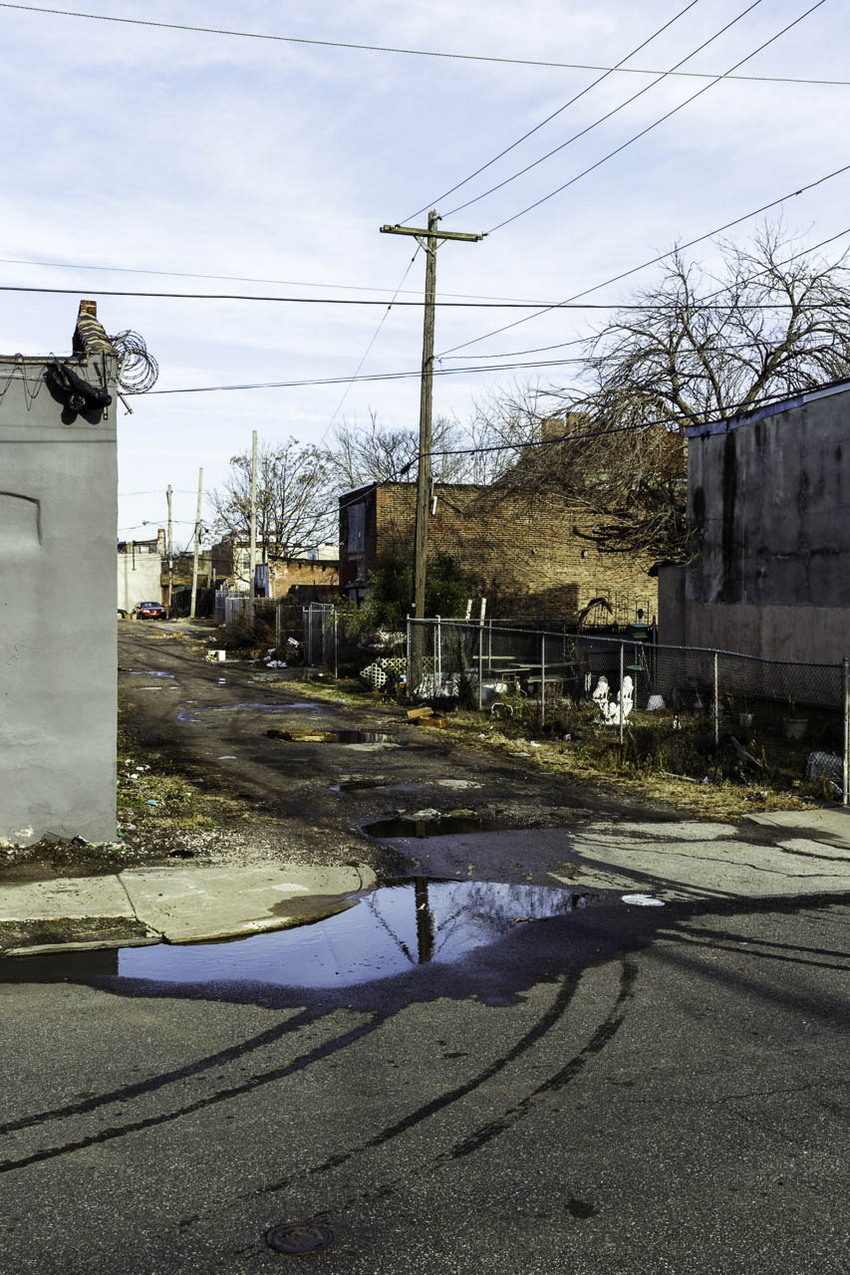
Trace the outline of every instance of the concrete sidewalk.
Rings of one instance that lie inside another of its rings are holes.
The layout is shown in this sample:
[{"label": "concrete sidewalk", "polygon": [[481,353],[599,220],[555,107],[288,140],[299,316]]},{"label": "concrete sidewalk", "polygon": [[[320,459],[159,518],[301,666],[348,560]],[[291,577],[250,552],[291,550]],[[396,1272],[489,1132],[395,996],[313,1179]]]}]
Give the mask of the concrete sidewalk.
[{"label": "concrete sidewalk", "polygon": [[[367,865],[345,865],[331,868],[279,865],[264,867],[221,868],[206,867],[127,870],[115,875],[0,884],[0,920],[25,923],[60,919],[81,920],[92,918],[139,923],[147,928],[151,941],[182,943],[249,935],[282,928],[327,916],[348,906],[352,894],[373,888],[377,878]],[[42,951],[76,944],[64,944],[8,950],[6,956]]]},{"label": "concrete sidewalk", "polygon": [[[560,882],[604,889],[649,892],[666,901],[729,898],[760,898],[850,894],[850,810],[837,808],[774,812],[750,816],[742,825],[693,821],[592,824],[576,835],[565,858],[564,870],[553,874]],[[755,826],[772,831],[770,840]],[[752,839],[748,838],[748,825],[754,825]]]},{"label": "concrete sidewalk", "polygon": [[[753,815],[741,825],[684,820],[677,822],[591,822],[574,831],[567,827],[499,832],[500,845],[520,864],[533,836],[535,852],[558,867],[548,873],[553,883],[588,889],[648,893],[667,902],[745,898],[780,898],[850,894],[850,812],[840,807]],[[55,920],[112,919],[146,927],[149,942],[186,943],[249,935],[319,919],[350,906],[357,894],[375,888],[376,874],[364,864],[325,868],[284,865],[221,868],[200,866],[129,870],[113,875],[0,884],[0,921],[27,923]],[[9,949],[5,955],[23,955],[45,950],[45,946]],[[125,946],[126,941],[94,942],[84,945]],[[79,946],[67,942],[53,947]]]}]

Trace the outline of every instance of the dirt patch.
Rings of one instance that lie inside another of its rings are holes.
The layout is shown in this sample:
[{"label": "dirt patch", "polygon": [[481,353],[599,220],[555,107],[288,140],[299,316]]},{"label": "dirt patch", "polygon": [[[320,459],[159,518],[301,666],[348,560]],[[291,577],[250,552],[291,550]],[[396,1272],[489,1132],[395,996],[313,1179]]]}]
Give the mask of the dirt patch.
[{"label": "dirt patch", "polygon": [[10,949],[64,944],[99,943],[116,945],[151,936],[150,931],[141,923],[131,919],[95,918],[69,919],[60,918],[25,922],[8,921],[0,922],[0,956]]}]

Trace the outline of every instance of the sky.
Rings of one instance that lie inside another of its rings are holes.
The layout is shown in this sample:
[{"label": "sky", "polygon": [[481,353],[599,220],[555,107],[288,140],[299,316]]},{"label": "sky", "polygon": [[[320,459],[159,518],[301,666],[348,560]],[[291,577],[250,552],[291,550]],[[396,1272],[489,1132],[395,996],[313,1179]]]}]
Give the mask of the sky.
[{"label": "sky", "polygon": [[[538,352],[588,334],[659,277],[660,266],[635,267],[741,218],[725,235],[744,243],[765,217],[780,218],[799,250],[846,232],[825,251],[836,256],[850,245],[850,171],[829,176],[849,164],[850,30],[839,0],[489,0],[355,0],[319,6],[276,0],[89,0],[74,14],[1,2],[3,179],[0,188],[0,353],[69,353],[79,298],[94,297],[106,331],[141,333],[161,370],[154,389],[119,409],[119,538],[145,539],[166,523],[166,487],[173,487],[174,545],[190,544],[201,467],[206,493],[225,482],[231,456],[251,450],[252,430],[271,443],[325,444],[341,423],[417,427],[425,260],[413,237],[379,233],[383,225],[425,226],[432,207],[447,231],[487,235],[477,243],[445,241],[438,254],[434,413],[465,423],[479,407],[520,386],[569,386],[576,365],[512,367],[571,356],[570,347]],[[710,269],[718,250],[710,236],[688,251]],[[597,309],[536,310],[584,293]]]}]

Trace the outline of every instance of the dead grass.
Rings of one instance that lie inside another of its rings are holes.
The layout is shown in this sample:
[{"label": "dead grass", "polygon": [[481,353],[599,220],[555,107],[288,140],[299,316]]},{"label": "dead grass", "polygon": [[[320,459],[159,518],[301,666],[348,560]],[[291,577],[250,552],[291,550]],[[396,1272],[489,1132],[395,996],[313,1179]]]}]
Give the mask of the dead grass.
[{"label": "dead grass", "polygon": [[772,789],[756,776],[749,783],[706,772],[703,778],[656,769],[650,761],[638,762],[629,759],[627,748],[621,753],[617,734],[603,727],[577,731],[570,739],[548,739],[524,727],[522,722],[495,722],[482,714],[454,713],[440,736],[461,746],[514,759],[518,765],[571,778],[578,783],[615,789],[619,796],[631,796],[643,802],[660,803],[707,818],[740,818],[762,811],[812,808],[813,798],[802,793]]},{"label": "dead grass", "polygon": [[213,829],[247,821],[260,823],[268,820],[248,800],[210,789],[199,779],[194,782],[182,773],[178,773],[170,762],[155,750],[144,746],[121,728],[119,735],[117,809],[120,830],[132,836],[135,832],[198,830]]},{"label": "dead grass", "polygon": [[0,954],[11,948],[20,948],[54,944],[102,943],[112,945],[150,936],[146,925],[131,918],[101,917],[85,918],[56,918],[24,922],[8,921],[0,922]]}]

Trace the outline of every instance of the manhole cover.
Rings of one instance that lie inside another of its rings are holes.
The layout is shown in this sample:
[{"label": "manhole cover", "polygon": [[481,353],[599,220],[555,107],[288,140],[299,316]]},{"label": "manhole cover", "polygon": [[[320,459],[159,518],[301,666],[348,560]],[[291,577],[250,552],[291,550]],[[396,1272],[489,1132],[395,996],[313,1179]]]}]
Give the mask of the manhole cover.
[{"label": "manhole cover", "polygon": [[328,1246],[333,1240],[332,1232],[326,1226],[311,1224],[301,1224],[291,1225],[283,1224],[274,1227],[266,1233],[266,1240],[270,1247],[279,1252],[291,1255],[303,1255],[315,1252]]}]

